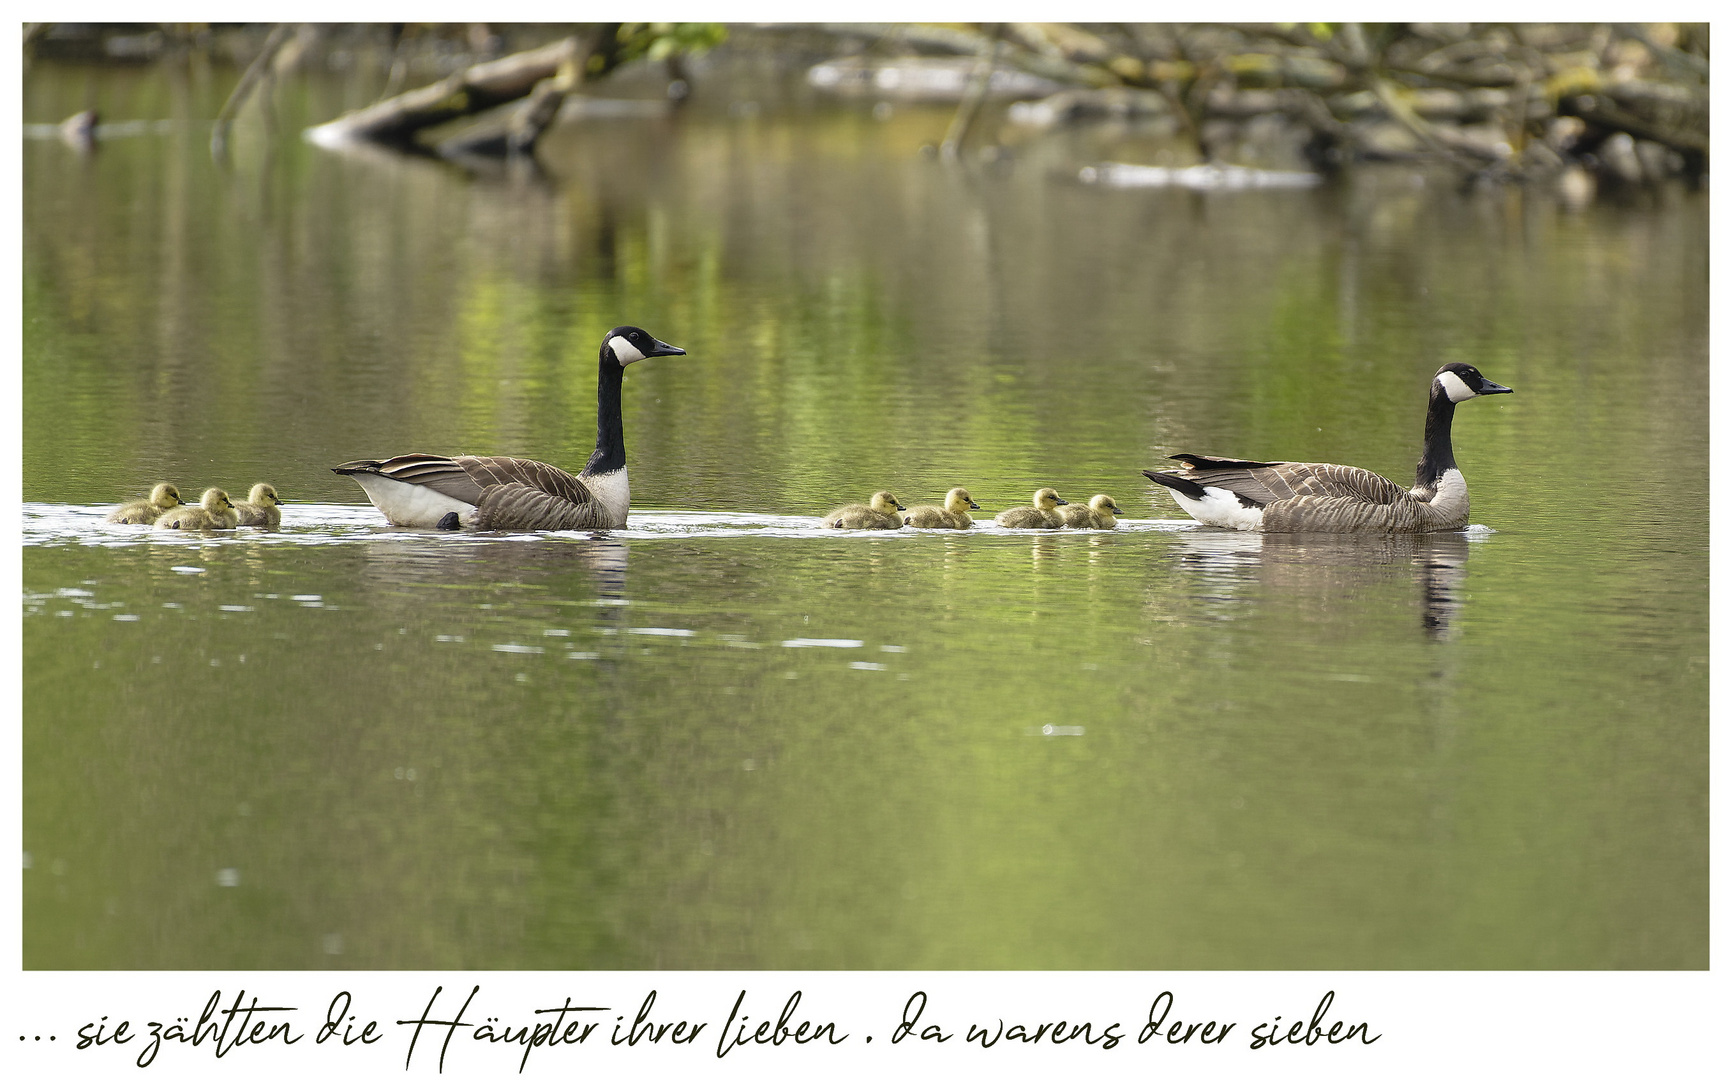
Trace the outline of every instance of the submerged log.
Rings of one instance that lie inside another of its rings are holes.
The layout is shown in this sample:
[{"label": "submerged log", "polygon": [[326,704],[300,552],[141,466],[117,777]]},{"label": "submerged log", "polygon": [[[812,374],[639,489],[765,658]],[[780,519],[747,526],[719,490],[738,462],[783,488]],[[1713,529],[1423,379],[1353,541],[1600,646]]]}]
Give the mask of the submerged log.
[{"label": "submerged log", "polygon": [[[490,171],[503,160],[507,169],[535,168],[533,148],[580,86],[637,59],[667,62],[672,79],[668,98],[677,103],[691,94],[690,82],[679,63],[680,57],[705,51],[727,39],[726,27],[711,23],[595,23],[581,26],[557,42],[490,61],[477,63],[428,86],[397,94],[307,131],[308,140],[329,147],[371,147],[446,159],[473,170]],[[477,122],[456,134],[433,130],[467,117],[478,117]],[[480,23],[470,36],[496,42]]]},{"label": "submerged log", "polygon": [[557,115],[568,94],[577,87],[577,79],[562,73],[543,80],[535,86],[527,99],[502,112],[438,143],[434,149],[439,156],[452,160],[493,157],[517,157],[531,155],[536,142]]},{"label": "submerged log", "polygon": [[[433,84],[403,93],[309,130],[308,139],[327,147],[360,140],[408,151],[428,151],[418,138],[423,131],[530,96],[542,87],[541,99],[532,109],[540,124],[528,124],[515,136],[518,148],[529,147],[555,113],[564,94],[581,82],[584,67],[594,50],[600,32],[567,37],[547,46],[471,66]],[[482,148],[465,152],[486,152]]]}]

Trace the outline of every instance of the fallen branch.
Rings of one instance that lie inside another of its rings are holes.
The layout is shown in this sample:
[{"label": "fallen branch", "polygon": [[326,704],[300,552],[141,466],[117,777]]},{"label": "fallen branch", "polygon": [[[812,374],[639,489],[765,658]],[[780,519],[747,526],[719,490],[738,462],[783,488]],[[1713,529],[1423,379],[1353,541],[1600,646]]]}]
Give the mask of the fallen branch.
[{"label": "fallen branch", "polygon": [[967,91],[959,105],[940,147],[941,154],[945,160],[954,161],[959,157],[961,146],[977,119],[991,79],[992,72],[1003,46],[1001,35],[994,34],[993,47],[978,57]]},{"label": "fallen branch", "polygon": [[333,146],[359,139],[407,150],[422,150],[415,137],[424,130],[528,96],[540,84],[569,67],[573,86],[581,77],[582,68],[593,50],[596,34],[585,38],[574,35],[540,48],[472,66],[428,86],[409,91],[311,129],[307,136],[316,143]]},{"label": "fallen branch", "polygon": [[[1432,151],[1471,171],[1480,165],[1501,163],[1503,157],[1466,140],[1449,137],[1447,133],[1420,117],[1397,95],[1389,82],[1380,78],[1372,78],[1372,89],[1390,116],[1416,136]],[[1474,164],[1464,159],[1475,159]]]},{"label": "fallen branch", "polygon": [[217,116],[213,126],[210,145],[212,156],[220,161],[226,156],[228,133],[234,119],[259,81],[267,72],[281,46],[288,41],[293,24],[279,23],[271,31],[259,53],[245,71]]},{"label": "fallen branch", "polygon": [[1705,156],[1709,148],[1708,136],[1698,132],[1663,127],[1647,120],[1624,108],[1604,94],[1576,95],[1559,102],[1560,115],[1572,115],[1603,127],[1627,133],[1634,137],[1655,142],[1682,153]]}]

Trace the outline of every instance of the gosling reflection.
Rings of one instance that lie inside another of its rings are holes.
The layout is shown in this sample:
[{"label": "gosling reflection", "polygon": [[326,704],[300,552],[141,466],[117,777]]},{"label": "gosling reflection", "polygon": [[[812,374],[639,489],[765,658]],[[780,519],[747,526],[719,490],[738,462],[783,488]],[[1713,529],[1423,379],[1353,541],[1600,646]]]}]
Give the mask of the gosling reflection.
[{"label": "gosling reflection", "polygon": [[1178,540],[1179,566],[1208,582],[1204,598],[1216,601],[1244,601],[1239,585],[1253,581],[1283,592],[1313,592],[1323,599],[1353,596],[1387,580],[1389,568],[1408,564],[1418,591],[1421,625],[1429,637],[1451,638],[1459,611],[1470,542],[1463,533],[1369,535],[1244,533],[1210,529],[1184,533]]}]

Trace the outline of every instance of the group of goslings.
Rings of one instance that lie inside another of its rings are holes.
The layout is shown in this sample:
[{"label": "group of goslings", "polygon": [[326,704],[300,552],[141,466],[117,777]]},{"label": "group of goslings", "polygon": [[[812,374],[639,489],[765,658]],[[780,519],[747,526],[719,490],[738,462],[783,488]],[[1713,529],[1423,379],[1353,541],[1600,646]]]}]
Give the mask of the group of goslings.
[{"label": "group of goslings", "polygon": [[186,504],[175,484],[165,482],[155,485],[147,499],[123,504],[108,515],[107,522],[117,524],[152,525],[158,529],[183,530],[229,530],[243,525],[274,531],[280,527],[282,501],[271,483],[254,484],[246,501],[235,503],[223,488],[206,488],[198,504]]}]

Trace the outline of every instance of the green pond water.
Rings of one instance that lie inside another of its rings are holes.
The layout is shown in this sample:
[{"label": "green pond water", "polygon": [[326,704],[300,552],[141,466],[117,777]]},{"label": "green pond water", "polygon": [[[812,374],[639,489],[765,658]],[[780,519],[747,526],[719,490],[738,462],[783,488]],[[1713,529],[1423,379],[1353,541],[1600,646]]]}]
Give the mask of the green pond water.
[{"label": "green pond water", "polygon": [[[1125,132],[1006,136],[1007,159],[952,167],[916,152],[943,136],[950,108],[834,103],[776,83],[755,111],[699,96],[682,116],[583,120],[550,135],[543,181],[314,148],[299,133],[378,92],[357,78],[299,76],[275,88],[273,129],[250,113],[220,169],[205,144],[235,73],[176,64],[117,71],[37,62],[24,77],[26,124],[98,105],[106,122],[161,120],[81,154],[50,138],[22,145],[23,959],[28,968],[1706,968],[1708,959],[1708,196],[1678,190],[1571,211],[1534,191],[1463,192],[1444,176],[1368,168],[1318,190],[1204,194],[1080,184],[1079,166],[1149,150]],[[1474,496],[1470,530],[1425,538],[1258,537],[1197,527],[1138,473],[1179,451],[1358,464],[1406,482],[1417,455],[1428,378],[1458,360],[1517,391],[1458,410],[1455,449]],[[410,451],[508,453],[579,467],[593,444],[595,355],[605,329],[629,321],[690,353],[633,366],[623,391],[633,519],[614,534],[444,535],[391,528],[331,464]],[[882,487],[926,503],[962,483],[991,516],[1050,484],[1071,500],[1112,493],[1128,519],[1115,532],[829,535],[816,518]],[[188,491],[272,481],[287,501],[282,532],[170,536],[101,524],[106,509],[167,478]]]}]

